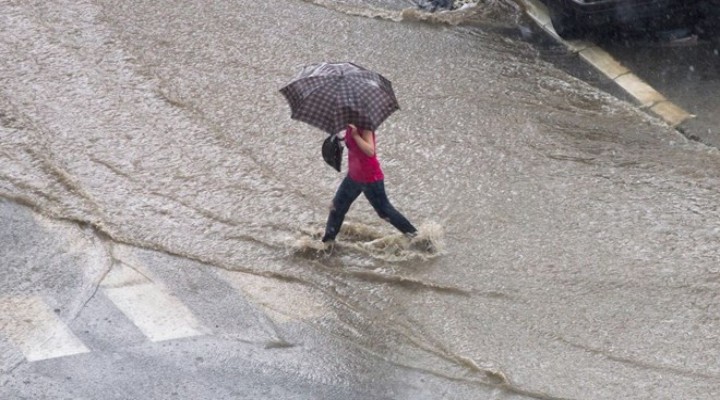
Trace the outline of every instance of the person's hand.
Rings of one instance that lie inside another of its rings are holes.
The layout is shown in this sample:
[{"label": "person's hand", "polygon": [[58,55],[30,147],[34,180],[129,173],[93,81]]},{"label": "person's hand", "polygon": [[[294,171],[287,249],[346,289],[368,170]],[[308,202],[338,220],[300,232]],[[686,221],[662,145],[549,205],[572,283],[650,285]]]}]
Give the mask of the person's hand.
[{"label": "person's hand", "polygon": [[348,124],[348,126],[350,129],[351,134],[352,136],[356,136],[358,134],[358,130],[356,126],[353,124]]}]

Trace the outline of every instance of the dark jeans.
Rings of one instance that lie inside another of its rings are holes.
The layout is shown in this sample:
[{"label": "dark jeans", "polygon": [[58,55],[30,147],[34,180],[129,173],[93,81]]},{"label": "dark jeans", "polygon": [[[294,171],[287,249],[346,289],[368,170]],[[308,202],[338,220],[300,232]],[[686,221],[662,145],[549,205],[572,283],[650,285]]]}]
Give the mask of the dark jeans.
[{"label": "dark jeans", "polygon": [[327,222],[325,234],[322,240],[323,242],[335,239],[343,222],[345,216],[351,205],[362,192],[375,210],[379,216],[392,224],[396,228],[403,233],[412,233],[416,232],[416,228],[399,212],[392,206],[387,197],[384,186],[384,181],[382,180],[371,183],[361,183],[354,181],[346,176],[336,192],[333,203]]}]

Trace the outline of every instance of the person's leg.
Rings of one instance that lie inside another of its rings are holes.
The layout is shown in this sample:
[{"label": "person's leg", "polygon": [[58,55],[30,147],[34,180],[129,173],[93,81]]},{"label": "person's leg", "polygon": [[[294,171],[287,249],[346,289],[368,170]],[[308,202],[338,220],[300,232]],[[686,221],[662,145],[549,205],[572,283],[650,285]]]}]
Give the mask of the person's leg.
[{"label": "person's leg", "polygon": [[323,242],[334,240],[339,232],[343,222],[345,215],[354,201],[359,196],[362,191],[361,185],[346,176],[340,185],[334,197],[328,218],[325,233],[322,239]]},{"label": "person's leg", "polygon": [[363,193],[380,217],[390,223],[402,233],[411,235],[416,233],[417,229],[398,211],[391,204],[386,194],[384,187],[384,181],[381,180],[364,186]]}]

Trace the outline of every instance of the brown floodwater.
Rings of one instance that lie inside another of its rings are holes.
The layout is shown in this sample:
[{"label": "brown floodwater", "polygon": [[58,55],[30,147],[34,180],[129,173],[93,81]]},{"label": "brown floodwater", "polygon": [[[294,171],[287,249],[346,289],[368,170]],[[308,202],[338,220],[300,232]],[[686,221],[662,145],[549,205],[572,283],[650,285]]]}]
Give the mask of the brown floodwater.
[{"label": "brown floodwater", "polygon": [[[224,270],[242,271],[310,289],[331,312],[304,321],[396,364],[446,377],[449,384],[476,387],[477,398],[671,399],[714,399],[720,394],[719,323],[720,156],[716,150],[688,140],[642,110],[582,82],[545,61],[530,44],[504,32],[516,28],[522,11],[502,1],[487,1],[474,8],[443,14],[420,13],[409,1],[368,1],[292,0],[212,2],[202,1],[25,0],[0,2],[0,195],[50,216],[86,225],[113,241],[187,257]],[[349,60],[378,71],[392,81],[401,107],[376,133],[388,193],[395,206],[437,243],[438,255],[410,249],[361,197],[349,211],[347,230],[332,255],[313,251],[312,239],[323,228],[330,201],[342,176],[324,164],[320,156],[321,131],[290,119],[288,106],[278,91],[306,63]],[[290,302],[283,311],[291,316],[299,313]]]}]

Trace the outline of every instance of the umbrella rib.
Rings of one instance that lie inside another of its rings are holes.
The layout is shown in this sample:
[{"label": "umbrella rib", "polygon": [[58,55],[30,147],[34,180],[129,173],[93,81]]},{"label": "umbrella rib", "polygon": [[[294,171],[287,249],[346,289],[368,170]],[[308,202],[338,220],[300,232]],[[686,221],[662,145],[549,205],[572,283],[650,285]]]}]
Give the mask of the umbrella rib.
[{"label": "umbrella rib", "polygon": [[379,74],[351,64],[352,68],[344,68],[342,64],[331,64],[323,63],[311,69],[305,68],[297,78],[281,90],[290,104],[293,118],[310,124],[330,133],[335,133],[349,123],[353,123],[362,128],[374,130],[391,114],[399,108],[391,82]]},{"label": "umbrella rib", "polygon": [[325,81],[323,82],[322,82],[312,89],[305,93],[301,93],[301,98],[305,99],[306,98],[310,97],[314,92],[323,88],[327,85],[333,83],[331,79],[327,79],[327,77],[318,77],[321,78],[325,78],[321,80]]}]

